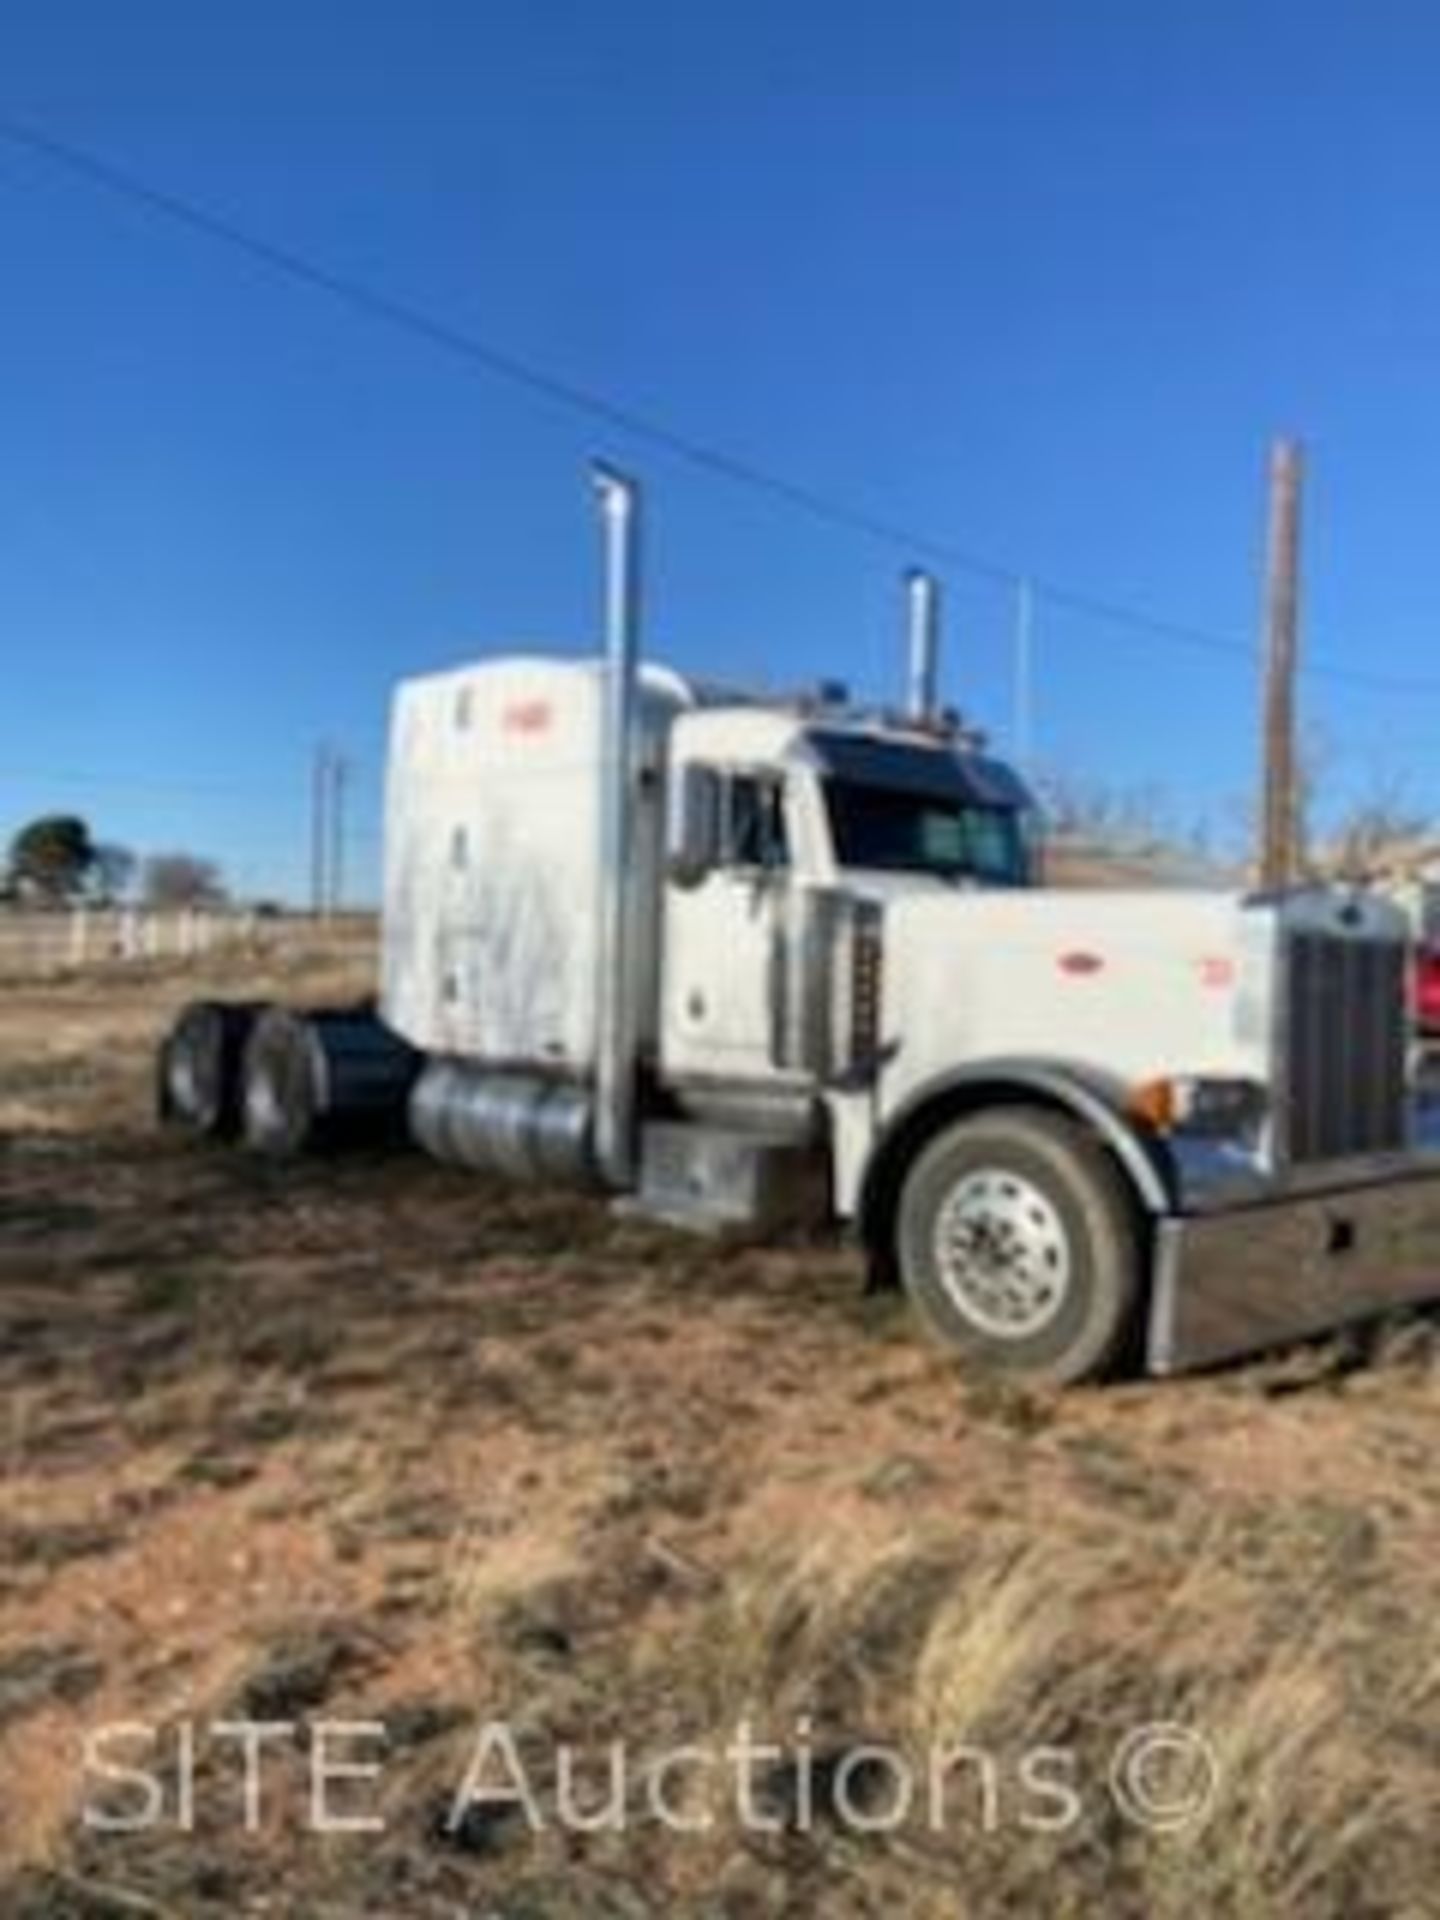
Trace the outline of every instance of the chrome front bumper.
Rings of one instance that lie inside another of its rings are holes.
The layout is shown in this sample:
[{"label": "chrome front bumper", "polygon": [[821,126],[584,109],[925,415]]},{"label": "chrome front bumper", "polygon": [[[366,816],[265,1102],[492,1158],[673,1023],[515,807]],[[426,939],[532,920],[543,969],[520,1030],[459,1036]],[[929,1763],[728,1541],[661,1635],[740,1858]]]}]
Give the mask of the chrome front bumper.
[{"label": "chrome front bumper", "polygon": [[1147,1353],[1149,1371],[1161,1374],[1196,1368],[1312,1336],[1407,1305],[1440,1298],[1440,1166],[1432,1159],[1426,1164],[1390,1165],[1368,1177],[1346,1177],[1340,1169],[1333,1187],[1313,1183],[1157,1222]]}]

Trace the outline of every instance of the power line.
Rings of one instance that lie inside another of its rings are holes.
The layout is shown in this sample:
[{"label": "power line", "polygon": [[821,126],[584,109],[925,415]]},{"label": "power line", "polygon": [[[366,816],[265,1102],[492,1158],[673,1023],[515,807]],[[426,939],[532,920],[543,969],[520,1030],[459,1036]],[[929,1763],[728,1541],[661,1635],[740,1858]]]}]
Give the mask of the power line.
[{"label": "power line", "polygon": [[0,782],[21,780],[169,795],[242,798],[251,800],[272,794],[273,789],[257,785],[161,780],[122,774],[115,775],[69,769],[39,769],[28,766],[18,766],[6,761],[0,764]]},{"label": "power line", "polygon": [[[277,790],[275,784],[169,780],[75,769],[41,768],[0,760],[0,784],[19,780],[34,782],[184,797],[231,798],[248,800],[273,799]],[[347,762],[347,772],[353,774],[357,763]]]},{"label": "power line", "polygon": [[[260,236],[192,200],[155,185],[88,150],[9,117],[0,117],[0,137],[95,185],[242,254],[297,283],[326,294],[371,319],[404,331],[464,362],[661,449],[696,468],[783,501],[815,518],[920,557],[935,559],[992,584],[1029,593],[1080,616],[1194,649],[1258,664],[1258,648],[1251,642],[1150,613],[1002,562],[884,518],[695,439],[596,390],[574,383],[370,283],[325,267],[296,250]],[[1302,670],[1305,675],[1384,693],[1440,693],[1440,680],[1391,678],[1322,655]]]},{"label": "power line", "polygon": [[392,325],[553,402],[585,414],[736,483],[767,492],[822,518],[906,549],[926,548],[977,576],[999,584],[1014,584],[1016,570],[915,533],[683,435],[652,417],[538,367],[421,308],[358,279],[320,265],[299,252],[256,235],[191,200],[154,185],[92,153],[16,121],[0,118],[0,137],[102,187],[246,255],[293,280],[326,293],[371,318]]}]

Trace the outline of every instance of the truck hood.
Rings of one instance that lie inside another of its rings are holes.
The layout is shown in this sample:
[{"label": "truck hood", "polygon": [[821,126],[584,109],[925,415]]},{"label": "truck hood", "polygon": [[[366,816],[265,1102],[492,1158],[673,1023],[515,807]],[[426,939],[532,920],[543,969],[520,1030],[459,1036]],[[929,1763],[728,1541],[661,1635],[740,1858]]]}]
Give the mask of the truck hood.
[{"label": "truck hood", "polygon": [[1267,1077],[1270,994],[1279,909],[1230,892],[968,891],[901,879],[901,884],[856,889],[884,907],[884,1035],[891,1057],[884,1081],[886,1106],[957,1065],[1020,1057],[1073,1064],[1120,1085],[1172,1073]]}]

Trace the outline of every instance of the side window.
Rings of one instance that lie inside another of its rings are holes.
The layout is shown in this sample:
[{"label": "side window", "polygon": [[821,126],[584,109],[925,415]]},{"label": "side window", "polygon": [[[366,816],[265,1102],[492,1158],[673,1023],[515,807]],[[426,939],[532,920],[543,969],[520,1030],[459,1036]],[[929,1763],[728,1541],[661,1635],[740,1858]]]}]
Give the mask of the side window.
[{"label": "side window", "polygon": [[784,788],[781,780],[765,776],[733,775],[726,781],[724,856],[727,864],[750,868],[781,869],[789,864],[784,815]]}]

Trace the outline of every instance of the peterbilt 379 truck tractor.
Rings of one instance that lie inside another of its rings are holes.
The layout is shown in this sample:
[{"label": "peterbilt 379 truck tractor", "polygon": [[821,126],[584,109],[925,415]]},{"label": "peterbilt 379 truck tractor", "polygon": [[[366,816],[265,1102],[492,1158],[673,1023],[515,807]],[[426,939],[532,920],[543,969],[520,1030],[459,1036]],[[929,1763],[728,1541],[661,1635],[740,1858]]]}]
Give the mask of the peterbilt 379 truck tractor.
[{"label": "peterbilt 379 truck tractor", "polygon": [[1440,1156],[1427,1155],[1408,1084],[1407,930],[1395,908],[1354,892],[1061,891],[1038,885],[1034,805],[1023,781],[935,703],[935,583],[911,576],[909,698],[898,714],[861,709],[833,689],[791,699],[748,695],[640,659],[638,496],[633,482],[596,469],[605,554],[604,649],[591,659],[501,656],[401,683],[393,699],[386,796],[381,989],[375,1007],[313,1011],[196,1002],[164,1041],[160,1101],[168,1116],[274,1154],[381,1131],[404,1134],[436,1156],[497,1175],[600,1188],[636,1210],[678,1224],[763,1234],[837,1222],[858,1236],[875,1277],[902,1285],[929,1332],[967,1354],[1069,1382],[1136,1365],[1160,1372],[1202,1365],[1440,1293]]}]

